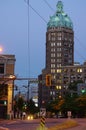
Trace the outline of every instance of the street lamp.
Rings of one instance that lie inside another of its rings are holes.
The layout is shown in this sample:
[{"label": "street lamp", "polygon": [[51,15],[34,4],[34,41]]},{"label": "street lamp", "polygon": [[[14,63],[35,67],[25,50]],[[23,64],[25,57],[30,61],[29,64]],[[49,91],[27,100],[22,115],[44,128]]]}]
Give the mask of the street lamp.
[{"label": "street lamp", "polygon": [[1,46],[0,48],[0,52],[4,51],[3,50]]}]

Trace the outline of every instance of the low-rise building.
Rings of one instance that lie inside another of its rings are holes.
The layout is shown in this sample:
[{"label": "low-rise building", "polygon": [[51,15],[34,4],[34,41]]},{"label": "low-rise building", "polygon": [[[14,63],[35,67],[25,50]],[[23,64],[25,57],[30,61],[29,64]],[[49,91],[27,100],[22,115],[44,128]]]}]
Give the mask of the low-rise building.
[{"label": "low-rise building", "polygon": [[15,55],[6,55],[0,54],[0,118],[10,118],[12,113],[13,113],[13,101],[14,87],[15,73],[14,74],[15,66]]}]

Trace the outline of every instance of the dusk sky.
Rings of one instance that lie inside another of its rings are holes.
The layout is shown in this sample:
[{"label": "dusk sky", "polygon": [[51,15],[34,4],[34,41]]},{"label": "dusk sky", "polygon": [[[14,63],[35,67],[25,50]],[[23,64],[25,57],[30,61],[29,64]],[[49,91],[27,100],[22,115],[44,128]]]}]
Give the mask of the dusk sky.
[{"label": "dusk sky", "polygon": [[[30,5],[29,8],[29,16],[28,15],[28,4],[24,1],[26,0],[0,0],[0,46],[4,48],[2,54],[14,54],[16,59],[15,68],[15,74],[16,74],[20,77],[33,77],[37,78],[38,75],[41,74],[42,69],[45,68],[45,46],[46,40],[47,22],[49,21],[49,17],[53,15],[55,13],[56,9],[56,5],[58,1],[59,0],[29,0]],[[86,10],[86,0],[62,0],[64,7],[64,12],[68,14],[68,15],[71,19],[73,23],[74,28],[74,40],[75,48],[74,52],[75,57],[74,59],[82,64],[86,59]],[[29,26],[29,36],[28,33],[28,24]],[[46,4],[47,1],[50,6],[50,7]],[[29,22],[28,23],[28,18],[29,18]],[[29,37],[29,41],[28,43],[28,39]]]}]

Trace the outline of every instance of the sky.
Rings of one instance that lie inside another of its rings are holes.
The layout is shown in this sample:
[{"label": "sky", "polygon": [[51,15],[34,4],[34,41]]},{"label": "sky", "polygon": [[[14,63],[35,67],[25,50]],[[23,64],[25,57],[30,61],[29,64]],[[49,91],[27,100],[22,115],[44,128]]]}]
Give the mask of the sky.
[{"label": "sky", "polygon": [[[46,0],[49,3],[50,7],[46,4],[45,0],[30,0],[29,1],[30,7],[26,2],[24,2],[28,0],[0,0],[0,47],[3,47],[3,51],[2,54],[11,54],[15,55],[16,60],[15,67],[15,74],[19,77],[26,77],[37,78],[40,73],[41,75],[42,69],[46,68],[45,67],[45,48],[46,38],[47,24],[51,16],[55,13],[56,9],[56,5],[58,1],[59,0]],[[81,0],[76,1],[74,0],[62,0],[64,7],[64,12],[68,14],[68,15],[71,19],[73,23],[74,29],[73,27],[74,33],[74,47],[75,47],[74,51],[75,61],[79,62],[82,64],[86,59],[86,32],[86,14],[85,16],[86,10],[86,0],[81,1]]]}]

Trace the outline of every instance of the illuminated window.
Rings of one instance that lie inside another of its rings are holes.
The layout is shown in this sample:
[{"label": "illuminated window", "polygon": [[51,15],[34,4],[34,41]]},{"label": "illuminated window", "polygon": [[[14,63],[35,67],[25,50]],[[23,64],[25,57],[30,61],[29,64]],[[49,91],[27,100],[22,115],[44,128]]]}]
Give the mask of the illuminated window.
[{"label": "illuminated window", "polygon": [[55,73],[55,69],[51,69],[51,73]]},{"label": "illuminated window", "polygon": [[61,69],[57,69],[57,73],[61,73]]},{"label": "illuminated window", "polygon": [[52,42],[51,45],[52,47],[55,46],[55,42]]},{"label": "illuminated window", "polygon": [[79,68],[78,67],[77,72],[81,72],[80,73],[83,71],[81,70],[83,69]]},{"label": "illuminated window", "polygon": [[56,86],[56,89],[60,89],[63,88],[59,85],[60,86]]},{"label": "illuminated window", "polygon": [[55,68],[55,64],[51,64],[51,68]]},{"label": "illuminated window", "polygon": [[59,42],[58,41],[57,46],[61,46],[61,42]]}]

